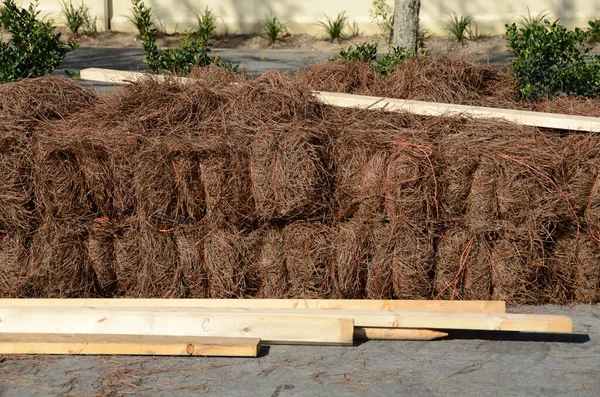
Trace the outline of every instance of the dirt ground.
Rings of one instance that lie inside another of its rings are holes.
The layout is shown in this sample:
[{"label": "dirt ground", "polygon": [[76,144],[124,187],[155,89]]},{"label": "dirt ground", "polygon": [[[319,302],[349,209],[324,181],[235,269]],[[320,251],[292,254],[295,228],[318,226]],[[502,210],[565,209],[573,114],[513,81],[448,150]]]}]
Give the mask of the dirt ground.
[{"label": "dirt ground", "polygon": [[[211,44],[214,48],[231,49],[271,49],[332,52],[347,48],[351,45],[355,45],[367,42],[377,42],[382,52],[387,46],[387,40],[382,36],[358,36],[337,42],[332,42],[322,37],[316,37],[305,34],[295,34],[271,44],[266,36],[256,35],[232,35],[220,36],[212,40]],[[425,44],[429,53],[440,54],[452,52],[454,54],[485,54],[506,52],[505,40],[503,36],[487,36],[471,41],[467,41],[463,44],[445,37],[427,36],[425,40]],[[62,31],[63,38],[69,40],[73,39],[83,46],[101,46],[135,48],[142,48],[141,42],[132,34],[113,32],[99,33],[93,36],[79,36],[75,37],[66,31]],[[156,43],[162,47],[175,45],[180,39],[181,35],[173,34],[160,36]]]},{"label": "dirt ground", "polygon": [[573,317],[576,335],[503,334],[500,339],[497,334],[456,335],[454,339],[432,342],[406,342],[372,341],[353,347],[297,346],[278,346],[264,347],[259,358],[63,356],[0,356],[0,396],[8,397],[35,396],[184,396],[206,394],[233,396],[338,396],[361,395],[388,396],[404,395],[417,396],[600,396],[600,306],[542,306],[523,306],[510,310],[523,313],[562,314]]}]

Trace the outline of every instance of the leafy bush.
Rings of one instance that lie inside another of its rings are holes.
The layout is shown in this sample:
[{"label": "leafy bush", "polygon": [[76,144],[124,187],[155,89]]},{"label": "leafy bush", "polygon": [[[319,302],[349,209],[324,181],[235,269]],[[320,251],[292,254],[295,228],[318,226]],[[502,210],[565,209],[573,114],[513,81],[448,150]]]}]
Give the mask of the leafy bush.
[{"label": "leafy bush", "polygon": [[386,0],[372,0],[372,7],[369,11],[369,15],[372,21],[377,24],[380,30],[382,35],[386,38],[390,36],[393,26],[393,12],[392,8],[388,5]]},{"label": "leafy bush", "polygon": [[68,29],[74,34],[78,34],[79,30],[82,29],[85,35],[94,31],[95,28],[94,23],[90,14],[90,10],[83,1],[78,7],[73,6],[72,0],[61,0],[60,2],[61,14]]},{"label": "leafy bush", "polygon": [[374,70],[381,75],[386,76],[393,72],[397,65],[414,56],[412,52],[408,51],[404,48],[398,47],[392,47],[389,53],[383,55],[378,58],[377,55],[377,43],[364,43],[355,47],[351,46],[346,50],[342,50],[333,58],[330,60],[336,60],[341,59],[358,62],[363,62],[371,65]]},{"label": "leafy bush", "polygon": [[282,38],[288,35],[288,30],[286,24],[276,17],[272,16],[266,15],[262,27],[262,29],[270,40],[271,43],[274,43],[278,38]]},{"label": "leafy bush", "polygon": [[588,54],[594,46],[587,44],[593,34],[593,29],[584,30],[577,27],[573,32],[569,30],[556,21],[552,22],[546,19],[540,22],[524,25],[519,28],[516,23],[507,26],[507,45],[509,49],[516,57],[512,63],[512,75],[517,83],[517,87],[520,97],[533,100],[558,95],[568,95],[586,97],[600,97],[600,57]]},{"label": "leafy bush", "polygon": [[51,21],[45,22],[38,19],[37,2],[31,3],[27,9],[22,9],[16,6],[14,0],[4,0],[0,21],[1,25],[11,33],[11,38],[7,43],[0,39],[0,84],[23,78],[36,77],[49,74],[54,71],[68,53],[78,46],[73,42],[65,43],[60,40],[60,34],[55,34]]},{"label": "leafy bush", "polygon": [[345,12],[339,13],[335,19],[330,18],[329,16],[325,15],[326,21],[320,21],[317,25],[321,26],[329,37],[331,42],[337,39],[339,42],[347,36],[344,33],[344,29],[348,23],[348,18]]},{"label": "leafy bush", "polygon": [[591,19],[593,20],[588,21],[590,36],[590,40],[594,42],[599,42],[600,40],[600,20],[596,19]]},{"label": "leafy bush", "polygon": [[216,18],[212,11],[207,7],[203,13],[196,13],[196,17],[198,22],[198,27],[196,33],[202,42],[208,43],[209,40],[213,38],[217,28],[216,22]]},{"label": "leafy bush", "polygon": [[142,0],[132,0],[132,16],[130,20],[138,29],[140,38],[142,42],[146,55],[143,62],[147,63],[151,71],[155,73],[173,73],[180,74],[184,76],[190,73],[191,67],[204,67],[213,64],[231,70],[237,70],[237,67],[230,63],[226,63],[219,57],[211,58],[208,54],[209,50],[207,41],[208,39],[207,30],[203,34],[193,33],[189,34],[185,37],[180,45],[167,49],[162,52],[157,47],[155,38],[156,30],[156,25],[152,16],[152,12],[151,7],[147,7]]}]

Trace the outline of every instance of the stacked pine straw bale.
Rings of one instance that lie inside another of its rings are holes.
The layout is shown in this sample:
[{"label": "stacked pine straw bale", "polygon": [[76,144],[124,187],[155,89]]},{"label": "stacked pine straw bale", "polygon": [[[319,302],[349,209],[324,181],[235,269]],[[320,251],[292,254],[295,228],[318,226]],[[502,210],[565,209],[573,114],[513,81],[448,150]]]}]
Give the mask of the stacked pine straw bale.
[{"label": "stacked pine straw bale", "polygon": [[564,100],[525,105],[513,100],[511,82],[502,71],[463,60],[428,58],[407,62],[388,77],[380,77],[360,63],[336,62],[319,65],[294,77],[273,71],[253,80],[214,68],[194,71],[195,81],[183,85],[175,80],[158,81],[150,78],[98,98],[68,81],[51,77],[0,86],[0,295],[6,297],[318,298],[504,299],[512,303],[597,302],[600,297],[600,137],[594,134],[569,134],[492,121],[410,115],[327,107],[312,100],[310,89],[520,108],[560,109],[570,114],[597,110],[598,101]]}]

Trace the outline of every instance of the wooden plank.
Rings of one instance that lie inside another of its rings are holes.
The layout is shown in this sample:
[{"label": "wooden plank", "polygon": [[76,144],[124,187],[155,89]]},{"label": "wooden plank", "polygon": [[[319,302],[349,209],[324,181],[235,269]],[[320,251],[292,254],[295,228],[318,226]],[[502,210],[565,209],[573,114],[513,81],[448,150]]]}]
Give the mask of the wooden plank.
[{"label": "wooden plank", "polygon": [[123,335],[71,334],[16,334],[0,333],[0,354],[66,354],[89,355],[164,355],[257,357],[261,344],[259,338],[235,338],[184,336]]},{"label": "wooden plank", "polygon": [[233,309],[192,309],[159,308],[149,309],[125,308],[103,308],[75,307],[71,308],[53,307],[0,307],[0,333],[52,333],[75,334],[117,334],[226,337],[243,337],[258,338],[268,344],[288,344],[351,345],[353,341],[353,322],[351,318],[339,319],[334,316],[318,317],[307,315],[298,316],[298,322],[290,320],[290,316],[247,312],[227,312]]},{"label": "wooden plank", "polygon": [[352,339],[353,329],[338,323],[321,324],[318,320],[351,320],[356,327],[486,330],[536,332],[572,332],[572,320],[566,316],[523,314],[449,313],[403,311],[325,310],[306,309],[300,310],[288,309],[206,308],[129,308],[125,307],[101,308],[75,307],[68,308],[54,307],[0,307],[0,332],[83,333],[96,333],[103,334],[118,333],[139,334],[258,337],[263,341],[333,343],[345,343]]},{"label": "wooden plank", "polygon": [[94,68],[89,68],[80,70],[80,76],[81,80],[86,80],[102,82],[106,82],[114,84],[126,84],[137,81],[137,80],[151,76],[159,80],[164,80],[165,77],[161,75],[141,72],[129,71],[121,71],[108,69]]},{"label": "wooden plank", "polygon": [[576,131],[595,132],[600,131],[600,118],[518,110],[483,107],[397,99],[326,92],[314,92],[315,97],[323,103],[340,107],[382,110],[393,112],[405,112],[427,116],[463,116],[486,119],[500,119],[518,124],[538,127]]},{"label": "wooden plank", "polygon": [[434,330],[422,329],[389,328],[380,328],[354,327],[354,340],[394,340],[417,341],[430,341],[443,338],[448,336],[448,333]]},{"label": "wooden plank", "polygon": [[447,312],[500,313],[506,313],[505,301],[454,301],[432,300],[343,300],[295,299],[0,299],[0,307],[5,306],[25,307],[30,306],[91,307],[102,308],[107,307],[158,308],[162,307],[187,308],[252,308],[309,309],[344,310],[389,310],[412,311]]}]

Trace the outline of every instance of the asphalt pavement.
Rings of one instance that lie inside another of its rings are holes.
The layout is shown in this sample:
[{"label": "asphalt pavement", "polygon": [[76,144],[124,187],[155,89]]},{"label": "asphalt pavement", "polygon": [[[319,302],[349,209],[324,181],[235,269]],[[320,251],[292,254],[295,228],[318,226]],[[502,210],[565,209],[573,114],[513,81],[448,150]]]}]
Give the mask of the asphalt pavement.
[{"label": "asphalt pavement", "polygon": [[579,305],[571,307],[546,305],[512,308],[512,312],[568,315],[573,318],[576,334],[552,335],[511,333],[476,333],[456,335],[452,339],[428,342],[371,341],[352,347],[298,346],[277,346],[263,347],[260,358],[61,356],[0,356],[0,396],[8,397],[37,396],[183,396],[207,394],[222,396],[269,396],[273,397],[304,396],[453,396],[600,396],[600,306]]}]

